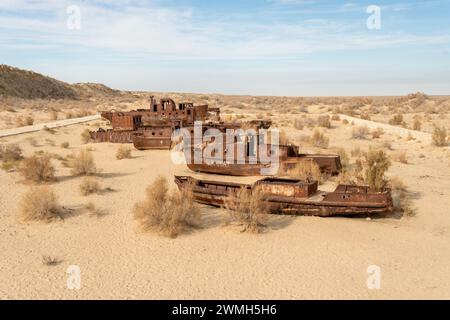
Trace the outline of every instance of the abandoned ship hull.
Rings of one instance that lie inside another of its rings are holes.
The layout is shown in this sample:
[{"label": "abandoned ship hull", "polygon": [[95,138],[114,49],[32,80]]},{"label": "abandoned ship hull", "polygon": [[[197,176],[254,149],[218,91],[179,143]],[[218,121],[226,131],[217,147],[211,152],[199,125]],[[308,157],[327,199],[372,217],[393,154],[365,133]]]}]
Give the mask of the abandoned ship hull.
[{"label": "abandoned ship hull", "polygon": [[133,144],[136,149],[141,150],[170,150],[172,146],[172,141],[171,136],[167,137],[146,137],[139,135],[135,135],[133,138]]},{"label": "abandoned ship hull", "polygon": [[[334,192],[316,192],[314,195],[306,197],[295,197],[277,194],[265,194],[263,200],[270,213],[274,214],[295,215],[327,217],[336,216],[368,216],[378,214],[386,214],[392,212],[393,208],[390,191],[371,193],[362,187],[358,187],[343,185],[339,185]],[[235,194],[242,188],[255,188],[261,180],[252,185],[250,185],[202,180],[197,180],[191,177],[183,177],[175,176],[175,182],[180,190],[187,187],[192,189],[195,202],[213,206],[223,207],[226,199]],[[282,193],[286,193],[283,187],[277,186],[278,190]],[[353,191],[347,191],[353,189]]]},{"label": "abandoned ship hull", "polygon": [[90,136],[93,141],[97,143],[109,142],[112,143],[119,143],[123,144],[128,143],[133,143],[133,139],[135,132],[136,131],[115,131],[110,129],[108,130],[99,130],[94,132],[90,132]]},{"label": "abandoned ship hull", "polygon": [[[192,163],[188,163],[187,165],[189,169],[195,172],[199,172],[222,175],[243,176],[250,176],[273,175],[278,174],[272,170],[270,170],[271,164],[253,163],[255,164],[247,163],[242,164],[234,163],[202,163],[198,164]],[[303,161],[314,161],[319,167],[321,172],[330,175],[337,175],[341,170],[341,165],[339,156],[329,155],[324,155],[307,154],[280,160],[278,170],[286,170],[294,168],[295,166]]]}]

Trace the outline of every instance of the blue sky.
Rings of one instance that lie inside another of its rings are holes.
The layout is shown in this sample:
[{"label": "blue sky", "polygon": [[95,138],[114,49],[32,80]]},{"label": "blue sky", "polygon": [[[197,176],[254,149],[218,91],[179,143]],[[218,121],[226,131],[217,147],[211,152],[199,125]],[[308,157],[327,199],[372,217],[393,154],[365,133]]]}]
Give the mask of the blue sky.
[{"label": "blue sky", "polygon": [[[397,95],[420,91],[432,94],[450,94],[450,0],[397,1],[247,0],[208,1],[204,0],[115,0],[0,0],[0,63],[33,70],[69,82],[98,82],[120,89],[156,91],[267,95],[311,96],[352,95]],[[369,29],[366,23],[371,14],[365,11],[369,5],[379,6],[381,14],[381,29]],[[75,4],[80,10],[80,29],[69,29],[66,22],[73,16],[66,9]]]}]

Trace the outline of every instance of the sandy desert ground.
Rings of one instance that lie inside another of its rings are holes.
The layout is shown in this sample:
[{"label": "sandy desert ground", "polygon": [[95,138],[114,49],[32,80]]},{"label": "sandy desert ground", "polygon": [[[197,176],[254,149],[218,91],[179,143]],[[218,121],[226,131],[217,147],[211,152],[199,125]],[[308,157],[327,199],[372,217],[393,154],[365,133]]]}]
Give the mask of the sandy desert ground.
[{"label": "sandy desert ground", "polygon": [[[18,143],[28,156],[40,150],[64,156],[83,148],[90,148],[100,171],[98,177],[103,187],[114,191],[84,197],[79,194],[78,187],[82,178],[72,176],[69,169],[57,160],[52,160],[56,170],[57,181],[50,184],[57,194],[62,205],[75,211],[66,220],[45,224],[20,224],[17,218],[19,199],[31,187],[18,172],[0,171],[0,299],[91,299],[95,298],[180,299],[397,299],[450,298],[450,147],[437,148],[424,139],[404,137],[395,132],[386,132],[378,139],[352,139],[352,123],[343,124],[341,120],[333,120],[330,128],[320,129],[331,139],[327,150],[316,148],[306,143],[304,137],[310,135],[314,128],[306,126],[301,130],[294,128],[293,120],[333,113],[326,104],[309,106],[308,113],[265,109],[263,116],[272,118],[303,151],[331,152],[337,148],[344,148],[348,153],[357,147],[367,151],[368,145],[385,146],[388,141],[391,148],[388,152],[394,159],[397,153],[406,153],[407,164],[394,160],[388,173],[390,177],[397,176],[407,185],[416,216],[397,215],[369,220],[361,219],[272,216],[266,233],[256,235],[244,233],[222,223],[227,211],[203,206],[202,228],[172,239],[141,232],[133,219],[132,210],[135,203],[144,197],[146,187],[159,175],[167,177],[174,189],[173,174],[207,176],[192,173],[183,165],[173,165],[168,151],[132,151],[132,159],[116,160],[117,144],[82,144],[79,134],[87,128],[94,129],[101,124],[97,121],[56,129],[53,133],[44,130],[0,139],[0,143]],[[249,111],[246,107],[229,105],[223,109],[230,117],[246,118],[259,117],[258,106]],[[367,269],[371,264],[381,267],[381,289],[369,290],[366,285]],[[68,290],[66,270],[72,264],[81,268],[81,290]],[[433,123],[446,124],[450,113],[430,115]],[[371,120],[387,123],[392,113],[382,112],[372,116]],[[61,262],[53,267],[42,264],[42,256],[56,257]],[[254,177],[243,178],[208,176],[208,179],[225,179],[229,181],[255,181]],[[88,202],[94,203],[101,213],[93,216],[83,209]],[[49,113],[34,111],[35,118],[42,122],[49,121]],[[337,183],[333,179],[321,187],[330,190]],[[431,126],[427,121],[421,131],[431,133]],[[414,114],[404,113],[409,125]],[[62,142],[69,142],[69,148],[60,148]],[[2,123],[2,130],[12,126]]]}]

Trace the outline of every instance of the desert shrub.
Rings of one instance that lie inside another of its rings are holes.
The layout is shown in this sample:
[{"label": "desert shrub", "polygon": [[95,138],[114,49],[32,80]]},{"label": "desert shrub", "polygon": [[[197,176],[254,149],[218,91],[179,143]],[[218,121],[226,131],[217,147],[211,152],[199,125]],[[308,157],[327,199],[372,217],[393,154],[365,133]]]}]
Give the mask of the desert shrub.
[{"label": "desert shrub", "polygon": [[320,184],[323,180],[323,177],[320,168],[316,162],[312,160],[304,160],[296,164],[293,168],[285,169],[281,172],[283,176],[287,176],[294,179],[299,179],[303,180],[310,179],[318,181]]},{"label": "desert shrub", "polygon": [[8,144],[6,145],[0,145],[0,159],[4,162],[20,161],[23,157],[22,154],[22,150],[18,144]]},{"label": "desert shrub", "polygon": [[116,152],[116,159],[120,160],[124,159],[128,159],[131,158],[131,148],[127,147],[128,146],[120,145]]},{"label": "desert shrub", "polygon": [[55,266],[61,263],[61,260],[55,257],[49,256],[43,256],[42,259],[42,263],[46,266]]},{"label": "desert shrub", "polygon": [[352,138],[357,139],[366,139],[368,134],[369,134],[369,128],[366,126],[357,126],[352,129]]},{"label": "desert shrub", "polygon": [[371,135],[372,133],[372,137],[373,139],[377,139],[379,138],[384,134],[384,130],[382,128],[378,128],[373,130],[372,129]]},{"label": "desert shrub", "polygon": [[100,191],[101,187],[98,181],[95,177],[85,177],[81,182],[79,188],[81,195],[86,196],[90,194],[96,193]]},{"label": "desert shrub", "polygon": [[340,157],[341,164],[344,168],[348,166],[350,162],[349,156],[344,148],[339,148],[335,149],[335,151]]},{"label": "desert shrub", "polygon": [[194,227],[198,227],[200,222],[200,213],[199,208],[195,205],[191,188],[186,188],[181,192],[169,192],[167,180],[163,177],[158,177],[146,190],[147,198],[143,201],[136,204],[134,208],[134,217],[144,231],[155,232],[162,235],[174,238],[187,229]]},{"label": "desert shrub", "polygon": [[370,120],[370,114],[366,111],[364,112],[362,112],[360,116],[361,119],[366,120]]},{"label": "desert shrub", "polygon": [[241,233],[242,232],[261,233],[266,228],[266,224],[268,209],[267,205],[264,202],[263,194],[257,189],[252,190],[244,187],[235,193],[231,193],[229,197],[225,201],[224,205],[228,210],[230,214],[230,222],[238,225],[242,227]]},{"label": "desert shrub", "polygon": [[90,142],[91,140],[90,132],[89,129],[85,129],[81,134],[81,137],[82,143],[86,144]]},{"label": "desert shrub", "polygon": [[330,128],[331,127],[331,123],[330,118],[328,115],[318,116],[317,122],[318,126],[326,128]]},{"label": "desert shrub", "polygon": [[60,144],[61,148],[65,148],[65,149],[69,148],[70,145],[69,142],[64,142]]},{"label": "desert shrub", "polygon": [[447,146],[447,131],[445,127],[442,127],[434,126],[434,128],[432,136],[432,140],[434,145],[440,147]]},{"label": "desert shrub", "polygon": [[399,152],[395,154],[394,159],[399,162],[406,164],[408,163],[408,154],[407,156],[406,151],[399,151]]},{"label": "desert shrub", "polygon": [[389,120],[389,124],[394,125],[400,126],[404,126],[405,124],[402,114],[396,114]]},{"label": "desert shrub", "polygon": [[310,139],[311,144],[317,147],[325,149],[328,147],[329,143],[329,138],[323,133],[319,130],[317,128],[313,133]]},{"label": "desert shrub", "polygon": [[408,163],[408,159],[406,151],[398,151],[394,156],[394,160],[395,160],[401,163],[406,164]]},{"label": "desert shrub", "polygon": [[47,153],[42,154],[36,154],[32,156],[24,158],[21,164],[20,172],[25,179],[33,182],[38,183],[53,181],[54,179],[55,170],[51,162],[51,156]]},{"label": "desert shrub", "polygon": [[342,122],[342,124],[346,125],[350,123],[349,122],[347,119],[343,119]]},{"label": "desert shrub", "polygon": [[336,121],[340,121],[340,116],[337,114],[333,114],[331,118],[331,120]]},{"label": "desert shrub", "polygon": [[365,180],[369,187],[374,190],[379,191],[387,186],[387,181],[385,175],[391,164],[390,160],[386,153],[382,150],[378,150],[370,148],[368,152],[364,155],[365,175]]},{"label": "desert shrub", "polygon": [[82,150],[75,154],[70,157],[69,165],[72,169],[72,174],[76,176],[93,175],[97,173],[95,162],[93,156],[91,152],[87,150]]},{"label": "desert shrub", "polygon": [[49,187],[43,186],[45,187],[36,187],[29,190],[22,198],[20,204],[20,211],[19,211],[21,220],[25,222],[28,221],[38,221],[49,222],[55,219],[60,218],[62,214],[62,210],[58,202],[57,196],[55,194]]},{"label": "desert shrub", "polygon": [[412,205],[411,200],[409,196],[407,187],[402,180],[397,177],[392,177],[389,181],[388,185],[392,190],[392,195],[394,210],[398,212],[402,212],[405,216],[411,217],[416,215],[416,209]]}]

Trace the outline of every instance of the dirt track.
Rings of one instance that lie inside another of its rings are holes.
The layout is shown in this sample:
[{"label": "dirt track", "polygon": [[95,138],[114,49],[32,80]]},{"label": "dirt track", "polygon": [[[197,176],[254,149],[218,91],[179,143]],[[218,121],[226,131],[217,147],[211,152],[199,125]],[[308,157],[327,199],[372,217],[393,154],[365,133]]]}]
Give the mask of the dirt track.
[{"label": "dirt track", "polygon": [[54,122],[44,123],[28,126],[4,130],[0,130],[0,137],[6,137],[11,136],[43,130],[45,126],[49,129],[67,126],[101,119],[101,115],[92,115],[84,117],[68,119],[55,121]]},{"label": "dirt track", "polygon": [[400,127],[378,122],[367,120],[362,119],[340,114],[339,116],[341,119],[345,119],[359,126],[366,126],[371,129],[382,128],[386,132],[398,135],[402,137],[408,137],[410,134],[412,137],[425,143],[431,143],[432,138],[430,133],[419,131],[407,129]]}]

